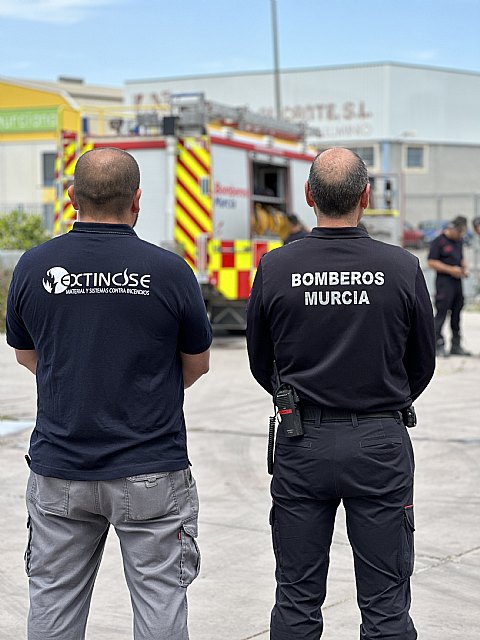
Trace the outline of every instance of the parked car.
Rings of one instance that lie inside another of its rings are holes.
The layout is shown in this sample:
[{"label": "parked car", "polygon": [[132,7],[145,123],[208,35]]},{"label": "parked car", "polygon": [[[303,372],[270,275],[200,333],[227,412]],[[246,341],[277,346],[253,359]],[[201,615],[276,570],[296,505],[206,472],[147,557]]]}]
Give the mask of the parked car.
[{"label": "parked car", "polygon": [[423,233],[423,238],[425,246],[429,246],[435,237],[437,237],[448,225],[450,221],[448,220],[427,220],[419,223],[419,228]]},{"label": "parked car", "polygon": [[[419,223],[419,228],[423,233],[423,240],[425,245],[429,246],[433,239],[442,233],[443,230],[447,227],[451,220],[427,220]],[[463,240],[465,246],[470,246],[473,238],[473,232],[468,228]]]},{"label": "parked car", "polygon": [[403,228],[402,239],[402,246],[406,248],[416,248],[418,249],[424,247],[424,234],[422,230],[414,226],[408,222],[404,222]]}]

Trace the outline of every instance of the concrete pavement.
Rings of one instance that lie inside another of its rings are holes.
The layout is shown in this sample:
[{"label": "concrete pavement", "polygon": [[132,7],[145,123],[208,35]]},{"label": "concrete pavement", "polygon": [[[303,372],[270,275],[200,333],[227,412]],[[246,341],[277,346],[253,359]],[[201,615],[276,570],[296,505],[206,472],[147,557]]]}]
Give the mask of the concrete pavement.
[{"label": "concrete pavement", "polygon": [[[270,503],[265,460],[267,423],[272,403],[249,374],[243,337],[217,338],[213,346],[211,372],[187,392],[186,408],[190,455],[201,498],[200,537],[202,572],[189,591],[191,640],[268,640],[268,622],[274,594],[273,562],[268,521]],[[416,457],[416,566],[413,582],[413,615],[421,640],[474,640],[480,636],[480,313],[467,312],[462,315],[466,346],[476,353],[476,357],[440,359],[433,382],[416,405],[420,426],[411,431]],[[0,640],[20,640],[24,638],[27,607],[27,587],[22,558],[26,540],[24,494],[27,470],[23,457],[28,441],[29,429],[0,437],[0,463],[2,524],[0,542],[0,593],[1,611]],[[90,640],[127,640],[131,638],[131,613],[116,537],[111,531],[94,594],[87,636]],[[352,560],[344,525],[343,508],[339,509],[334,537],[327,602],[324,609],[325,629],[322,640],[358,639],[359,614],[356,606]],[[35,416],[35,390],[33,376],[15,364],[13,353],[1,339],[0,346],[0,428],[9,429],[12,420],[22,420],[25,428]]]}]

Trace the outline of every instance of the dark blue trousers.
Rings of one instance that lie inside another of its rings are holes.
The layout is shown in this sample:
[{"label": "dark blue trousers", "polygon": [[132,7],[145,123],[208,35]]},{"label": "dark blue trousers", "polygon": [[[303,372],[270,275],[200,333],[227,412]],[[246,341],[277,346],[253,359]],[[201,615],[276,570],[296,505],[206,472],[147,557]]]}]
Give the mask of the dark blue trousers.
[{"label": "dark blue trousers", "polygon": [[353,552],[358,604],[361,612],[360,638],[364,640],[415,640],[417,634],[409,614],[410,602],[410,577],[413,570],[414,554],[413,533],[414,529],[413,492],[414,458],[410,439],[400,417],[364,418],[353,414],[350,420],[322,420],[320,410],[304,422],[305,434],[294,439],[282,436],[280,425],[276,441],[274,470],[271,490],[273,501],[271,519],[273,543],[276,560],[276,601],[271,618],[271,640],[319,640],[323,629],[322,606],[325,599],[329,556],[337,508],[342,500],[346,512],[347,532]]}]

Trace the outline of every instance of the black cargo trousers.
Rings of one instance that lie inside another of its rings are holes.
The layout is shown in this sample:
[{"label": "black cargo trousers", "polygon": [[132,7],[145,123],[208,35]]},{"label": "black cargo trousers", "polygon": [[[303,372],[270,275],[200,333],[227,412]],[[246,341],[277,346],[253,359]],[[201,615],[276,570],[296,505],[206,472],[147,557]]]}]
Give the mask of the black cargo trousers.
[{"label": "black cargo trousers", "polygon": [[354,414],[322,417],[320,408],[310,407],[303,420],[305,435],[288,439],[278,430],[271,490],[273,501],[271,516],[273,544],[276,560],[276,601],[271,618],[271,640],[319,640],[323,629],[322,606],[325,599],[329,556],[337,507],[342,500],[346,514],[347,532],[353,552],[358,604],[361,612],[360,638],[364,640],[414,640],[418,636],[409,614],[410,602],[410,577],[413,571],[414,553],[413,535],[414,529],[413,493],[414,459],[410,438],[398,411],[385,416],[365,417]]},{"label": "black cargo trousers", "polygon": [[452,346],[460,346],[460,316],[464,303],[462,280],[454,278],[445,274],[439,274],[442,276],[437,278],[436,286],[435,303],[436,313],[434,321],[435,325],[435,334],[437,345],[441,345],[445,344],[442,331],[448,313],[450,310],[450,323],[452,334]]}]

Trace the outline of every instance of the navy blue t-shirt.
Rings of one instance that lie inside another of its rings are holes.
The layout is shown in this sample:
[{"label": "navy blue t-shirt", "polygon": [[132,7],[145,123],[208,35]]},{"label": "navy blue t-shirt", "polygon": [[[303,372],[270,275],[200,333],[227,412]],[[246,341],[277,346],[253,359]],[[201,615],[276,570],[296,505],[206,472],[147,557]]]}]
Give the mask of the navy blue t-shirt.
[{"label": "navy blue t-shirt", "polygon": [[37,376],[38,403],[36,424],[30,444],[31,469],[41,475],[70,479],[86,480],[109,479],[152,472],[179,470],[188,466],[183,402],[184,394],[180,353],[199,354],[209,348],[212,337],[203,299],[195,276],[183,258],[140,239],[129,225],[76,222],[72,231],[26,252],[17,264],[10,287],[7,311],[7,341],[10,346],[22,350],[36,349],[38,355]]},{"label": "navy blue t-shirt", "polygon": [[[463,259],[463,240],[457,240],[449,239],[443,232],[433,240],[430,246],[428,257],[429,260],[437,260],[451,266],[461,266]],[[437,287],[443,284],[448,285],[452,285],[462,288],[462,280],[446,273],[437,272],[436,277]]]}]

